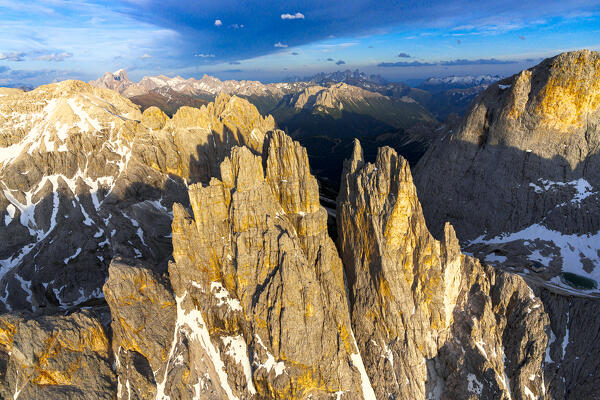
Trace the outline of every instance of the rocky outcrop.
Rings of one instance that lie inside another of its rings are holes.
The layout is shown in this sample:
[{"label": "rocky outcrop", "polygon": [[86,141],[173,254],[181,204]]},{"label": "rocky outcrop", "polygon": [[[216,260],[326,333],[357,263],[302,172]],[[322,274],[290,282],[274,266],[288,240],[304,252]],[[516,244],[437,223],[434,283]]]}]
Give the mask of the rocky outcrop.
[{"label": "rocky outcrop", "polygon": [[183,107],[171,118],[152,106],[144,112],[114,92],[72,80],[0,98],[0,222],[4,221],[0,290],[7,312],[0,316],[0,393],[2,397],[48,398],[187,399],[309,399],[415,399],[460,398],[529,399],[595,396],[596,373],[578,360],[591,358],[575,340],[593,341],[597,332],[576,321],[596,303],[581,299],[553,298],[558,295],[534,284],[535,294],[522,277],[487,266],[462,252],[451,224],[444,224],[439,242],[429,233],[407,162],[390,148],[380,148],[375,164],[366,163],[358,141],[344,169],[337,208],[339,254],[327,231],[327,211],[320,204],[318,183],[310,170],[306,151],[243,99],[220,94],[213,103],[198,109]]},{"label": "rocky outcrop", "polygon": [[378,398],[515,398],[542,397],[545,390],[543,377],[539,372],[547,342],[545,332],[548,320],[540,302],[520,277],[495,271],[462,254],[452,226],[446,224],[441,241],[435,240],[427,229],[407,162],[389,148],[380,148],[375,164],[364,163],[361,146],[356,142],[352,158],[345,163],[338,203],[337,217],[339,246],[347,277],[353,330],[370,378]]},{"label": "rocky outcrop", "polygon": [[458,130],[434,143],[416,167],[415,180],[428,224],[436,235],[441,235],[444,220],[452,222],[465,250],[498,267],[519,273],[540,296],[552,323],[544,366],[545,379],[551,398],[598,398],[597,361],[589,357],[596,347],[598,327],[597,314],[600,273],[600,179],[599,170],[600,129],[600,53],[585,50],[564,54],[545,60],[537,66],[492,85],[475,100]]},{"label": "rocky outcrop", "polygon": [[23,314],[19,315],[3,314],[0,318],[0,394],[1,398],[42,399],[112,399],[116,388],[116,378],[111,366],[111,356],[109,339],[97,316],[87,311],[79,311],[67,316],[61,315],[48,316]]},{"label": "rocky outcrop", "polygon": [[149,267],[134,260],[114,259],[111,264],[108,279],[103,289],[106,300],[110,307],[112,322],[112,346],[118,378],[117,399],[147,399],[156,397],[156,381],[162,381],[166,372],[165,368],[170,344],[172,340],[177,315],[176,304],[168,280],[157,276]]},{"label": "rocky outcrop", "polygon": [[104,88],[113,90],[121,93],[126,91],[136,84],[134,82],[130,81],[125,70],[124,69],[120,69],[114,72],[107,72],[101,77],[94,81],[89,82],[94,86],[100,88]]},{"label": "rocky outcrop", "polygon": [[469,251],[482,258],[493,252],[488,260],[516,266],[540,262],[547,269],[538,276],[568,289],[568,283],[562,285],[558,276],[562,272],[574,273],[598,281],[600,213],[600,184],[599,165],[600,133],[598,122],[600,118],[600,52],[580,51],[562,54],[491,86],[474,103],[458,130],[434,144],[415,168],[416,183],[428,223],[435,235],[440,234],[444,222],[448,220],[456,226],[458,236]]},{"label": "rocky outcrop", "polygon": [[101,288],[107,276],[110,260],[115,256],[145,260],[157,273],[165,272],[172,252],[171,238],[172,204],[176,201],[188,205],[187,184],[205,182],[219,173],[219,165],[233,146],[244,145],[261,155],[265,133],[275,127],[272,117],[264,118],[245,100],[223,95],[207,106],[199,109],[183,107],[170,119],[156,108],[150,108],[142,114],[135,105],[111,90],[99,89],[79,81],[66,81],[41,87],[30,92],[0,97],[0,239],[3,245],[0,251],[0,294],[3,310],[33,310],[69,307],[102,296]]},{"label": "rocky outcrop", "polygon": [[[372,393],[351,330],[341,261],[327,232],[327,213],[319,204],[317,181],[310,173],[306,151],[281,131],[274,131],[267,138],[268,153],[261,158],[245,147],[236,147],[220,166],[220,179],[212,179],[208,185],[191,185],[189,192],[192,214],[181,205],[175,204],[173,227],[174,262],[169,265],[169,278],[174,295],[168,296],[158,278],[136,267],[111,266],[111,274],[104,290],[113,313],[114,349],[120,366],[128,360],[120,354],[141,356],[155,373],[144,382],[155,380],[154,388],[145,383],[146,393],[182,398],[206,397],[211,398],[326,398],[336,394],[339,398],[361,398]],[[149,315],[165,314],[165,326],[171,329],[170,335],[156,333],[148,323]],[[138,376],[139,370],[118,367],[120,385]]]}]

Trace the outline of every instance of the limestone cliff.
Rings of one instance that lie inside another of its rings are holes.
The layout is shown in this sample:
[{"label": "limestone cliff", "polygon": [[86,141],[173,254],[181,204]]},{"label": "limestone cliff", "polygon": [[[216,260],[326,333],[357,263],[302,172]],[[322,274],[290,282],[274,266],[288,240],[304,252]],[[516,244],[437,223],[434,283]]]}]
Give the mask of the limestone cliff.
[{"label": "limestone cliff", "polygon": [[79,81],[66,81],[27,92],[13,91],[0,98],[0,222],[1,308],[14,310],[69,307],[102,296],[101,289],[111,259],[116,255],[148,261],[157,272],[165,271],[171,252],[171,206],[174,201],[188,203],[187,184],[207,181],[218,172],[219,164],[234,145],[245,145],[257,154],[262,153],[264,134],[274,128],[273,118],[264,118],[247,101],[223,95],[207,106],[199,109],[183,107],[170,120],[157,108],[150,108],[142,114],[134,104],[110,90],[96,88]]},{"label": "limestone cliff", "polygon": [[562,54],[491,86],[474,102],[458,130],[434,144],[415,168],[416,183],[428,223],[435,235],[440,234],[444,221],[450,221],[456,226],[458,237],[468,249],[483,258],[490,254],[488,261],[502,262],[508,265],[523,265],[539,262],[545,267],[545,271],[537,271],[541,279],[554,282],[555,286],[570,289],[569,282],[562,284],[560,274],[565,272],[600,281],[599,235],[600,225],[600,128],[600,52],[580,51]]},{"label": "limestone cliff", "polygon": [[[351,331],[342,266],[334,245],[327,233],[325,209],[319,205],[317,183],[309,170],[306,151],[281,131],[273,131],[267,138],[268,153],[261,158],[244,147],[236,147],[220,166],[220,179],[212,179],[208,185],[191,185],[189,192],[192,213],[175,203],[173,227],[174,260],[169,267],[169,277],[176,305],[159,305],[158,278],[138,278],[141,270],[130,267],[130,272],[113,266],[105,291],[113,313],[113,329],[117,334],[113,346],[119,365],[127,361],[119,355],[132,352],[143,357],[154,372],[155,388],[148,388],[147,393],[183,398],[202,396],[218,398],[327,398],[332,395],[347,399],[368,397],[372,391]],[[171,335],[147,335],[149,317],[161,311],[175,318]],[[170,340],[165,353],[149,351],[153,340],[155,349],[166,337]],[[137,375],[120,368],[119,380],[122,384]],[[140,299],[126,309],[120,305],[132,298]],[[133,281],[123,286],[122,279]]]},{"label": "limestone cliff", "polygon": [[551,321],[549,343],[544,361],[544,369],[551,398],[595,398],[600,395],[596,360],[586,355],[596,354],[598,325],[597,315],[600,274],[600,53],[582,50],[549,58],[536,66],[492,85],[473,102],[459,129],[436,142],[416,167],[415,180],[428,224],[436,235],[441,234],[444,221],[451,221],[465,250],[500,268],[521,274],[543,301]]},{"label": "limestone cliff", "polygon": [[[143,112],[115,92],[72,80],[0,97],[0,234],[1,294],[5,311],[0,317],[0,396],[4,398],[231,399],[430,399],[444,398],[545,399],[594,394],[594,389],[577,387],[577,381],[594,384],[597,376],[577,360],[584,355],[569,336],[586,334],[571,322],[589,306],[576,301],[546,301],[553,314],[566,318],[566,326],[556,318],[549,322],[545,307],[521,277],[493,269],[462,253],[452,226],[445,224],[440,242],[429,233],[407,162],[388,147],[380,149],[375,164],[365,163],[358,141],[351,159],[345,163],[337,209],[340,256],[327,231],[327,211],[320,205],[318,184],[310,170],[306,150],[277,128],[272,117],[263,117],[248,101],[222,94],[201,109],[182,107],[171,119],[155,107]],[[542,299],[555,295],[536,288]]]},{"label": "limestone cliff", "polygon": [[370,378],[378,398],[422,399],[429,398],[527,398],[531,392],[535,398],[542,398],[545,390],[543,376],[539,373],[547,340],[545,333],[548,321],[541,304],[521,278],[509,274],[499,273],[462,254],[452,227],[446,223],[441,241],[435,240],[427,229],[407,162],[389,148],[380,148],[375,164],[365,163],[357,140],[352,158],[345,163],[338,203],[337,219],[340,251],[347,277],[353,329]]}]

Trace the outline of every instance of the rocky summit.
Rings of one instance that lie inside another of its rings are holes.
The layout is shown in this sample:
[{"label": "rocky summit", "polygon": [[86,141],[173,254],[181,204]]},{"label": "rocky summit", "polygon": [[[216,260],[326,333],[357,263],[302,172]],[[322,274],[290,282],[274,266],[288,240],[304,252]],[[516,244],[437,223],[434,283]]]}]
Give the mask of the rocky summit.
[{"label": "rocky summit", "polygon": [[541,367],[547,340],[545,333],[548,321],[541,302],[521,278],[480,264],[478,260],[462,254],[452,226],[446,223],[441,241],[435,240],[427,229],[407,162],[390,148],[380,148],[375,164],[364,162],[360,145],[356,142],[352,158],[345,163],[340,193],[337,199],[339,246],[347,277],[353,330],[377,397],[381,399],[489,398],[503,399],[520,398],[543,398],[546,389]]},{"label": "rocky summit", "polygon": [[150,108],[142,114],[136,106],[111,90],[99,89],[78,81],[65,82],[41,87],[33,91],[0,97],[0,187],[0,235],[3,245],[0,251],[2,270],[0,292],[3,310],[37,310],[45,308],[68,307],[103,297],[101,291],[111,259],[116,255],[148,261],[158,273],[165,272],[172,253],[171,235],[172,205],[175,200],[188,205],[187,186],[195,182],[206,182],[217,173],[220,162],[234,145],[243,144],[257,153],[261,153],[265,133],[274,127],[273,118],[264,118],[247,102],[224,95],[208,106],[200,109],[182,107],[171,120],[157,108]]},{"label": "rocky summit", "polygon": [[599,302],[600,262],[600,129],[600,53],[585,50],[564,54],[545,60],[537,66],[492,85],[476,99],[458,129],[435,142],[416,167],[415,180],[428,224],[434,234],[440,237],[446,220],[454,225],[464,250],[502,269],[519,273],[541,296],[551,320],[550,344],[545,360],[546,368],[556,374],[553,398],[595,398],[599,396],[597,373],[588,370],[597,368],[597,362],[586,357],[598,344],[589,335],[596,335],[600,327],[595,318]]},{"label": "rocky summit", "polygon": [[[534,260],[530,253],[509,253],[518,246],[493,247],[496,252],[480,254],[493,237],[532,221],[517,218],[540,210],[515,211],[520,188],[511,189],[510,213],[501,207],[508,199],[479,181],[482,176],[539,174],[539,179],[550,179],[549,160],[560,160],[538,142],[555,143],[567,162],[575,160],[573,171],[556,181],[557,194],[540,180],[520,184],[540,198],[567,200],[577,197],[567,179],[584,179],[592,187],[565,208],[588,210],[563,213],[569,235],[583,235],[594,223],[594,173],[579,164],[592,166],[598,54],[583,52],[562,55],[487,89],[473,105],[460,130],[436,143],[412,177],[408,162],[390,147],[380,147],[373,163],[366,159],[358,139],[344,164],[335,210],[322,207],[319,184],[310,169],[307,150],[245,99],[223,93],[201,108],[181,107],[171,118],[155,107],[141,109],[116,91],[71,80],[26,91],[0,90],[0,263],[0,397],[18,399],[424,399],[536,399],[595,398],[599,396],[597,300],[592,293],[519,270],[518,257]],[[439,202],[466,195],[457,205],[470,204],[471,213],[457,220],[458,205],[446,212]],[[452,174],[465,165],[471,166],[460,176],[483,193],[476,197]],[[322,89],[317,96],[323,105],[340,100],[331,94],[342,85]],[[525,167],[503,173],[519,156],[527,157]],[[328,216],[336,215],[336,243],[329,234]],[[296,99],[301,108],[310,106],[312,94]],[[489,232],[471,232],[481,218]],[[482,157],[477,169],[462,158]],[[123,90],[109,75],[104,84]],[[501,256],[514,263],[511,268],[498,262]],[[537,247],[538,255],[547,256],[546,247]],[[448,193],[453,183],[464,191]],[[521,142],[525,155],[512,150]],[[461,253],[461,242],[471,254]]]}]

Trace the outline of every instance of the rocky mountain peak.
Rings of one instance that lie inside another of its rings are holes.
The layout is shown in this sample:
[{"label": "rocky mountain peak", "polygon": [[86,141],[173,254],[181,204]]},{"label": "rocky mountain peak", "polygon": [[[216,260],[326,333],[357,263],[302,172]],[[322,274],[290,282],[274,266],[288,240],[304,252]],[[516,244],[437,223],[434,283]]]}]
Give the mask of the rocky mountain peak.
[{"label": "rocky mountain peak", "polygon": [[564,154],[564,144],[571,140],[570,136],[580,134],[587,130],[591,122],[599,119],[600,97],[600,53],[584,50],[575,52],[564,53],[544,61],[535,67],[498,82],[485,91],[473,105],[465,120],[461,135],[474,142],[494,144],[502,143],[524,150],[529,149],[543,157],[551,157],[557,153],[565,156],[574,168],[581,158],[572,159],[576,154]]},{"label": "rocky mountain peak", "polygon": [[581,355],[595,350],[596,342],[588,340],[586,332],[600,330],[600,321],[593,318],[600,293],[600,157],[600,53],[584,50],[562,54],[545,60],[538,65],[490,86],[472,104],[459,129],[435,142],[419,162],[415,171],[415,180],[428,225],[438,238],[447,220],[453,224],[464,250],[502,270],[520,274],[543,300],[551,322],[550,342],[545,359],[546,382],[552,382],[548,392],[552,398],[597,396],[598,374],[573,376],[565,372],[580,368]]},{"label": "rocky mountain peak", "polygon": [[[451,398],[544,398],[548,385],[542,371],[548,344],[548,319],[544,306],[521,277],[494,269],[462,253],[451,224],[444,224],[440,241],[429,232],[407,161],[389,146],[379,149],[374,164],[366,160],[358,140],[344,168],[337,204],[338,248],[328,235],[328,211],[320,205],[319,186],[311,172],[306,149],[276,127],[272,117],[264,117],[246,100],[223,93],[201,108],[182,107],[170,118],[156,107],[141,111],[115,92],[72,81],[40,88],[33,92],[1,97],[4,149],[0,177],[1,268],[0,295],[5,312],[0,319],[0,393],[5,399],[21,392],[29,398],[92,398],[325,399],[426,399],[444,396]],[[319,91],[353,91],[341,84]],[[551,358],[560,350],[555,343],[549,350]]]},{"label": "rocky mountain peak", "polygon": [[[116,92],[78,81],[66,81],[40,87],[32,91],[0,97],[0,221],[3,225],[0,236],[5,244],[0,252],[3,275],[0,285],[5,291],[4,305],[14,310],[72,306],[101,296],[100,289],[113,255],[149,261],[157,271],[164,271],[172,250],[169,238],[171,220],[170,207],[174,200],[187,204],[187,185],[196,182],[208,183],[211,177],[219,175],[219,165],[233,146],[243,145],[262,155],[264,138],[276,125],[271,117],[262,117],[251,103],[237,97],[219,96],[216,102],[200,109],[184,107],[171,119],[155,107],[140,113],[139,108]],[[56,275],[56,268],[66,273]]]},{"label": "rocky mountain peak", "polygon": [[[548,321],[537,300],[522,279],[496,273],[472,258],[461,254],[457,238],[451,225],[446,223],[441,241],[436,241],[427,229],[408,163],[391,148],[380,148],[374,164],[364,162],[359,142],[355,142],[352,157],[345,162],[341,188],[337,201],[337,217],[339,246],[347,278],[354,334],[378,398],[432,398],[441,393],[452,398],[468,398],[472,396],[507,399],[523,396],[529,392],[541,395],[545,390],[542,376],[537,373],[525,387],[520,383],[540,368],[546,341],[543,333]],[[524,334],[509,340],[507,321],[518,324]],[[462,357],[472,359],[476,353],[482,355],[481,363],[463,363]],[[527,356],[528,364],[521,364],[523,345],[532,350]],[[486,303],[475,311],[470,305],[484,298]],[[472,379],[484,371],[490,379]],[[537,312],[526,314],[527,307],[535,307]],[[509,306],[505,304],[508,298],[516,300]],[[467,320],[473,329],[463,329]]]},{"label": "rocky mountain peak", "polygon": [[133,84],[129,79],[125,70],[124,69],[120,69],[114,72],[107,72],[101,77],[94,81],[90,81],[90,84],[99,87],[110,89],[119,92],[123,91]]}]

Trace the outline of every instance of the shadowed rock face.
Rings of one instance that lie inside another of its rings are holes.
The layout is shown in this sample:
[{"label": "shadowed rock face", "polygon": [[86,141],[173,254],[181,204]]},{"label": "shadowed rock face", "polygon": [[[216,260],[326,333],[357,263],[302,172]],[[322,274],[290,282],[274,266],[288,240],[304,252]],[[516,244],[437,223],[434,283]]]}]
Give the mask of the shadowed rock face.
[{"label": "shadowed rock face", "polygon": [[482,266],[477,260],[461,254],[458,242],[451,226],[446,224],[441,242],[435,240],[427,229],[407,162],[389,148],[380,148],[375,165],[363,162],[361,146],[356,142],[352,158],[345,163],[338,203],[338,232],[339,246],[347,277],[354,334],[378,398],[399,398],[403,399],[448,398],[526,398],[530,391],[537,397],[543,397],[543,378],[539,372],[547,340],[545,333],[548,321],[541,304],[521,278]]},{"label": "shadowed rock face", "polygon": [[[563,264],[575,264],[563,270],[600,280],[599,241],[596,237],[581,241],[575,236],[596,235],[600,229],[600,160],[599,156],[600,144],[600,52],[581,51],[562,54],[491,86],[474,103],[457,131],[435,143],[422,158],[415,170],[416,183],[428,223],[436,236],[440,233],[446,220],[455,225],[459,239],[479,256],[484,257],[496,247],[509,247],[501,254],[514,264],[522,264],[529,259],[539,261],[552,268],[545,279],[558,275]],[[571,251],[564,241],[569,241],[574,247]]]},{"label": "shadowed rock face", "polygon": [[597,346],[598,285],[600,278],[600,124],[600,52],[579,51],[562,54],[493,85],[474,101],[460,128],[434,144],[415,168],[415,180],[428,224],[434,234],[439,235],[446,220],[455,226],[463,247],[477,257],[521,273],[543,301],[551,320],[551,330],[543,368],[551,398],[594,398],[600,396],[596,360],[587,357]]}]

